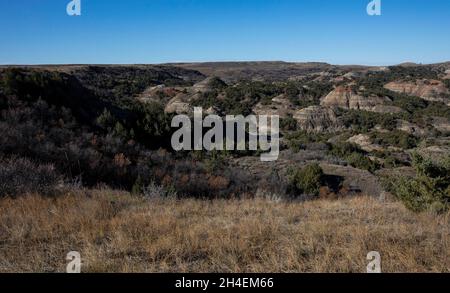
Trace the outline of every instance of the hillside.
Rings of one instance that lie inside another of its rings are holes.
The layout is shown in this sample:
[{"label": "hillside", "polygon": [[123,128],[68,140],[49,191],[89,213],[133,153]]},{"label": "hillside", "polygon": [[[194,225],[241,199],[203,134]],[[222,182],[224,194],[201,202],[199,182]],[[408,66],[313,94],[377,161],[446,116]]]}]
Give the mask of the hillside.
[{"label": "hillside", "polygon": [[[320,183],[330,194],[363,193],[376,197],[389,193],[381,179],[401,169],[407,169],[414,173],[411,154],[417,153],[441,163],[449,157],[450,97],[449,63],[384,67],[350,66],[338,66],[320,63],[252,62],[224,62],[156,65],[77,65],[0,67],[0,91],[2,115],[0,126],[0,149],[4,162],[11,164],[10,157],[25,157],[36,163],[51,164],[65,182],[76,180],[87,186],[106,184],[112,187],[130,190],[153,182],[174,188],[183,195],[202,197],[235,197],[245,193],[256,194],[256,185],[290,198],[298,195],[289,178],[293,168],[300,168],[317,162],[327,172]],[[170,146],[171,129],[170,121],[174,114],[191,114],[194,106],[203,107],[207,113],[228,114],[261,114],[280,115],[282,136],[280,159],[261,168],[254,153],[248,152],[215,153],[203,152],[174,153]],[[368,176],[374,179],[368,184],[360,179]],[[187,186],[186,180],[196,183]],[[284,184],[269,183],[279,180]]]}]

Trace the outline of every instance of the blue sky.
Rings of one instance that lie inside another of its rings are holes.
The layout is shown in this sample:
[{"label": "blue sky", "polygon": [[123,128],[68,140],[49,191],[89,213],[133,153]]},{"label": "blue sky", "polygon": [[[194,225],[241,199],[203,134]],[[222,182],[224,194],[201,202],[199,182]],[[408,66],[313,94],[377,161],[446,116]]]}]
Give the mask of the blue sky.
[{"label": "blue sky", "polygon": [[382,0],[382,16],[371,17],[366,14],[366,7],[370,0],[82,0],[82,16],[71,17],[66,14],[66,6],[70,0],[0,0],[0,64],[110,64],[158,63],[189,61],[283,60],[288,61],[321,61],[336,64],[354,64],[387,65],[409,61],[427,63],[450,61],[450,0]]}]

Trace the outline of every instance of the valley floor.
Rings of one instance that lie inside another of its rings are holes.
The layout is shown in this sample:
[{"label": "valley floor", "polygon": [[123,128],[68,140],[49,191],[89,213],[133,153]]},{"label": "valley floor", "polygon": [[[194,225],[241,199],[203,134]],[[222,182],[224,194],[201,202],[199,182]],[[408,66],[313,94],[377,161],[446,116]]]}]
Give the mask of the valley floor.
[{"label": "valley floor", "polygon": [[405,209],[401,203],[389,202],[380,202],[372,198],[362,197],[337,200],[320,200],[302,203],[275,202],[261,199],[204,201],[200,200],[143,199],[124,193],[105,190],[75,191],[64,196],[52,199],[32,195],[13,199],[0,199],[0,272],[64,272],[67,264],[66,255],[69,251],[79,251],[83,261],[82,272],[365,272],[368,262],[366,258],[369,251],[378,251],[382,258],[382,271],[387,272],[450,272],[450,213],[445,215],[415,214]]}]

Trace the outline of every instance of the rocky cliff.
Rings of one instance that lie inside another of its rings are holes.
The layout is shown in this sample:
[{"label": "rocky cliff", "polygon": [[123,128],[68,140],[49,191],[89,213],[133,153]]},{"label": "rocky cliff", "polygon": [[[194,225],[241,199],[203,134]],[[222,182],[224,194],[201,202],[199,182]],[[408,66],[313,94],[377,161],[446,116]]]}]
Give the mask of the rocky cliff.
[{"label": "rocky cliff", "polygon": [[337,116],[335,112],[332,108],[319,106],[310,106],[310,107],[299,110],[294,113],[293,118],[298,121],[299,128],[306,131],[315,132],[328,132],[337,131],[342,129],[342,125]]},{"label": "rocky cliff", "polygon": [[336,107],[344,109],[362,110],[380,113],[398,113],[403,111],[400,108],[391,106],[385,104],[391,102],[389,98],[385,97],[372,96],[366,97],[357,93],[349,86],[338,86],[331,92],[325,97],[321,101],[321,105],[327,107]]},{"label": "rocky cliff", "polygon": [[438,101],[443,102],[450,105],[450,92],[443,82],[436,80],[428,80],[424,79],[422,80],[417,80],[414,82],[399,81],[391,82],[385,85],[385,88],[395,92],[404,93],[412,96],[416,96],[428,101]]}]

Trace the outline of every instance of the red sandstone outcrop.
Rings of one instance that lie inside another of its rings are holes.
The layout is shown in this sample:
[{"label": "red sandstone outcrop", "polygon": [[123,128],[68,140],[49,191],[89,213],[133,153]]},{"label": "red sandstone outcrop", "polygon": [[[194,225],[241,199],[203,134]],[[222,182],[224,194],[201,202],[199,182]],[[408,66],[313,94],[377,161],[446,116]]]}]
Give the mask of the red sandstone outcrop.
[{"label": "red sandstone outcrop", "polygon": [[437,101],[444,102],[450,105],[450,99],[444,95],[450,96],[450,92],[443,82],[436,80],[423,80],[417,80],[414,82],[398,81],[389,83],[384,86],[385,88],[395,92],[404,93],[412,96],[416,96],[428,101]]}]

